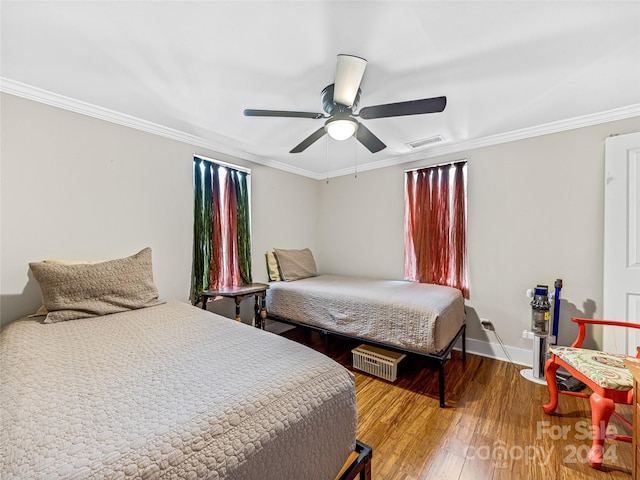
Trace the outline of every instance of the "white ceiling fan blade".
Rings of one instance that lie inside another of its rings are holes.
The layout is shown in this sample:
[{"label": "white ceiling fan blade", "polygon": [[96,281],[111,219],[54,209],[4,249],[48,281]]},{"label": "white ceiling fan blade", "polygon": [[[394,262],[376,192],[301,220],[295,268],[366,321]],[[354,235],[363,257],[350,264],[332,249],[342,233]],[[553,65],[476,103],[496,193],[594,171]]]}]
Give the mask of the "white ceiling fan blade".
[{"label": "white ceiling fan blade", "polygon": [[338,56],[334,86],[334,103],[350,107],[353,105],[362,80],[367,63],[365,59],[358,57],[349,55],[339,54]]}]

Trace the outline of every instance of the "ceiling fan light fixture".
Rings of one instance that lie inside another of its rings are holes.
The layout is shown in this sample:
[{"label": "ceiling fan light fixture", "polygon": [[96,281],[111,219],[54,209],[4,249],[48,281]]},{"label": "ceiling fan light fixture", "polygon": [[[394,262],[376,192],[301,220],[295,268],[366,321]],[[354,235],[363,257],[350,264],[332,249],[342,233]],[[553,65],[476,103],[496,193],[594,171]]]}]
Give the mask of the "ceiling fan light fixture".
[{"label": "ceiling fan light fixture", "polygon": [[331,118],[326,122],[325,127],[326,131],[331,138],[338,141],[346,140],[347,139],[354,135],[357,129],[357,125],[356,121],[350,118]]}]

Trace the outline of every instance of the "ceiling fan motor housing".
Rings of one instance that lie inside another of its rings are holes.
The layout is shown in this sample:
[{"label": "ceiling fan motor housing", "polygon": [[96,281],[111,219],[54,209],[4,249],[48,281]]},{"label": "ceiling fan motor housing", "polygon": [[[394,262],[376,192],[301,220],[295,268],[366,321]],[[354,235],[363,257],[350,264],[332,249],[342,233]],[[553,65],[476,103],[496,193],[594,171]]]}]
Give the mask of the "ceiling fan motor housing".
[{"label": "ceiling fan motor housing", "polygon": [[347,116],[351,115],[353,110],[357,107],[360,97],[361,90],[359,88],[352,106],[347,106],[339,104],[334,102],[334,83],[324,88],[321,93],[321,98],[324,111],[330,115],[343,116]]}]

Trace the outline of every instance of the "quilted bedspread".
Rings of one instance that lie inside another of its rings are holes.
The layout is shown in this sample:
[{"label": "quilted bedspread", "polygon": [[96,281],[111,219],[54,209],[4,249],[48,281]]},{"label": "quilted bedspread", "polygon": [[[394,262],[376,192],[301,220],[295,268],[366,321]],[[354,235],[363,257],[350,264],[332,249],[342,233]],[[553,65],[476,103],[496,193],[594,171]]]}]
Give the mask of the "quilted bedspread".
[{"label": "quilted bedspread", "polygon": [[141,310],[51,324],[25,318],[4,327],[0,339],[0,479],[178,479],[333,479],[355,445],[357,419],[354,378],[349,371],[323,355],[294,342],[182,303],[174,301]]},{"label": "quilted bedspread", "polygon": [[338,275],[322,275],[289,282],[272,282],[267,292],[266,303],[268,314],[320,327],[324,329],[421,353],[433,354],[439,352],[449,344],[465,321],[464,299],[460,291],[451,287],[403,281],[390,281]]}]

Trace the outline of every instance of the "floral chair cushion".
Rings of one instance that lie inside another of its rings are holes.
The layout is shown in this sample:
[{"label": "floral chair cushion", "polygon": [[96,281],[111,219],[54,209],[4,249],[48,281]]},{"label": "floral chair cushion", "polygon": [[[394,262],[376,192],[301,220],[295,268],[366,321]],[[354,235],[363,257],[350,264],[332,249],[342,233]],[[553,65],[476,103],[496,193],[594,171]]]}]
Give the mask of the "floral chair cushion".
[{"label": "floral chair cushion", "polygon": [[627,391],[633,388],[633,377],[623,362],[626,358],[630,358],[623,354],[614,354],[585,349],[560,346],[553,346],[549,348],[551,352],[591,380],[600,387],[613,390]]}]

